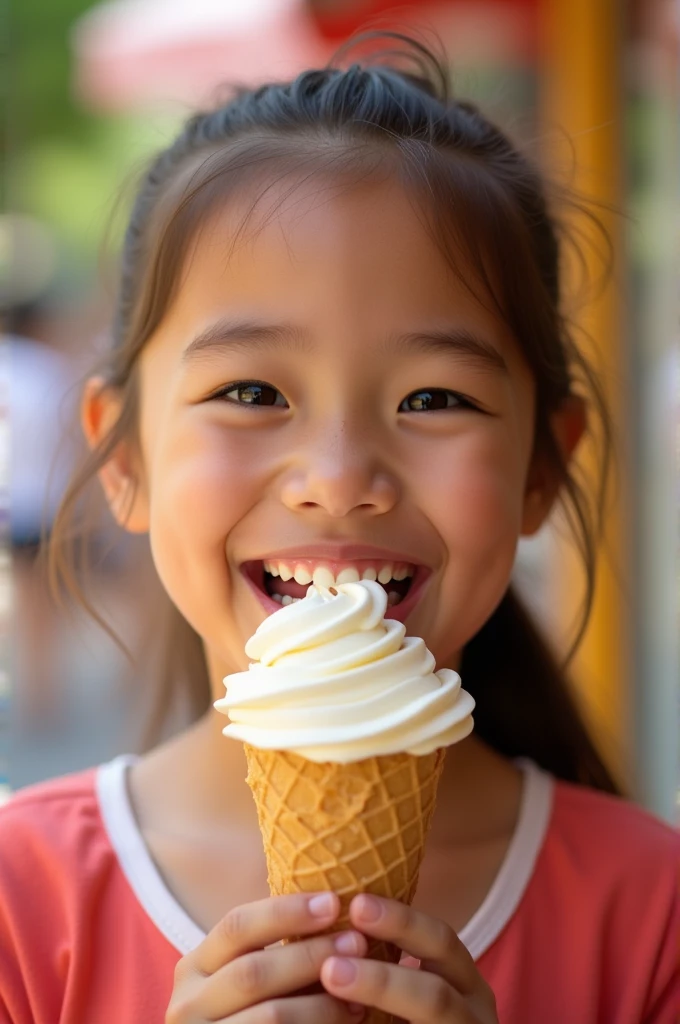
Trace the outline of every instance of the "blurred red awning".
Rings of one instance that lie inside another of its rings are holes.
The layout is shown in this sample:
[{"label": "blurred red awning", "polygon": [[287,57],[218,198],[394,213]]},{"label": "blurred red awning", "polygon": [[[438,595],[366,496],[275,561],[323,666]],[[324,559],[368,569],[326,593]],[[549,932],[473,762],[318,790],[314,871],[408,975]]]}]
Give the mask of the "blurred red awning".
[{"label": "blurred red awning", "polygon": [[510,25],[522,27],[526,44],[533,48],[536,38],[537,11],[542,0],[412,0],[403,6],[393,0],[306,0],[323,37],[337,44],[359,29],[371,19],[395,23],[410,20],[418,21],[420,15],[432,23],[439,26],[451,23],[452,19],[462,26],[476,24],[485,26],[488,32],[493,33]]},{"label": "blurred red awning", "polygon": [[252,85],[267,80],[285,80],[307,67],[325,65],[340,42],[361,28],[424,28],[426,41],[435,44],[438,35],[454,62],[514,63],[531,61],[535,55],[538,0],[416,0],[405,6],[395,6],[394,0],[246,0],[109,0],[87,11],[74,25],[75,89],[83,103],[96,109],[116,111],[166,103],[194,107],[213,104],[230,84]]},{"label": "blurred red awning", "polygon": [[232,84],[251,85],[267,79],[285,79],[305,68],[327,62],[329,51],[303,0],[170,0],[111,0],[93,7],[75,23],[73,34],[75,57],[74,87],[78,96],[86,105],[102,110],[120,110],[160,103],[178,103],[195,107],[210,103],[221,86]]}]

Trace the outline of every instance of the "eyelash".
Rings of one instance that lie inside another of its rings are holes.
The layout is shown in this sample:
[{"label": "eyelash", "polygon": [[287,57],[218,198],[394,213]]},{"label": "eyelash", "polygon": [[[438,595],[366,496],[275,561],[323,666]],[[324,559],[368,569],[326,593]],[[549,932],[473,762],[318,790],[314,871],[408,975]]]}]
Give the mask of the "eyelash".
[{"label": "eyelash", "polygon": [[[239,391],[248,387],[252,387],[267,388],[280,394],[276,388],[266,382],[257,380],[242,380],[230,383],[212,395],[210,399],[222,399],[230,404],[246,406],[249,405],[256,408],[259,407],[257,403],[240,402],[226,397],[233,391]],[[276,407],[275,403],[271,403],[269,407]],[[279,409],[283,406],[278,405]]]},{"label": "eyelash", "polygon": [[[263,405],[253,402],[242,402],[227,397],[230,393],[250,387],[268,388],[283,397],[279,391],[267,382],[255,380],[234,381],[212,395],[209,400],[221,399],[230,404],[260,408],[288,407],[275,402]],[[416,410],[402,410],[401,406],[408,400],[417,396],[427,394],[431,396],[441,394],[455,398],[455,403],[432,411],[448,411],[454,409],[467,409],[477,411],[481,411],[477,405],[463,395],[450,389],[440,388],[422,388],[409,393],[402,402],[398,411],[411,412],[426,412],[431,410],[426,409]]]}]

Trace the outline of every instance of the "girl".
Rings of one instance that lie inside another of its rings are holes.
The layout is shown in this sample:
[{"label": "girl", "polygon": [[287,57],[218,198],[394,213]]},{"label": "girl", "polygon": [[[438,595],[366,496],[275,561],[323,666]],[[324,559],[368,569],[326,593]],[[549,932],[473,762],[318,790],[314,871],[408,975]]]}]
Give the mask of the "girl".
[{"label": "girl", "polygon": [[[443,67],[420,44],[401,39],[422,66],[411,74],[387,63],[308,71],[292,82],[242,92],[218,110],[192,117],[177,140],[154,161],[140,188],[125,241],[115,336],[105,372],[87,384],[81,413],[92,455],[68,493],[53,539],[54,571],[63,570],[67,519],[85,484],[98,474],[115,518],[128,531],[147,534],[158,575],[177,614],[172,638],[198,637],[191,662],[169,647],[169,663],[199,693],[203,712],[192,727],[142,758],[128,758],[20,793],[2,812],[0,868],[0,999],[5,1021],[25,1023],[313,1024],[357,1021],[371,1006],[416,1024],[668,1024],[677,1021],[679,839],[670,829],[614,795],[616,788],[588,738],[557,666],[509,586],[518,537],[536,532],[561,496],[577,526],[592,585],[593,540],[586,498],[570,474],[569,460],[585,428],[585,390],[599,396],[560,310],[560,248],[537,171],[475,107],[448,98]],[[321,566],[346,579],[377,575],[394,594],[390,612],[425,640],[440,664],[458,668],[478,703],[475,733],[450,750],[415,905],[359,896],[351,906],[354,929],[332,939],[324,933],[339,912],[334,894],[268,898],[261,841],[239,744],[225,740],[209,700],[223,695],[222,677],[245,667],[244,643],[266,615],[305,590],[305,579]],[[388,966],[365,960],[366,936],[385,938],[405,951],[401,965]]]}]

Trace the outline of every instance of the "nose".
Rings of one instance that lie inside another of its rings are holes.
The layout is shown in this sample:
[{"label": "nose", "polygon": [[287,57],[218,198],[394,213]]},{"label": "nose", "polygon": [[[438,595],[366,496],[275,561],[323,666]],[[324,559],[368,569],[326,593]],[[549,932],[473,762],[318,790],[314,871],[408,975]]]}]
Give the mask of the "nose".
[{"label": "nose", "polygon": [[393,508],[399,499],[400,488],[394,474],[385,466],[359,437],[349,438],[346,426],[341,424],[338,428],[310,438],[310,443],[298,452],[298,457],[284,481],[280,499],[288,509],[298,512],[306,510],[322,512],[333,518],[342,518],[354,513],[373,516],[385,514]]}]

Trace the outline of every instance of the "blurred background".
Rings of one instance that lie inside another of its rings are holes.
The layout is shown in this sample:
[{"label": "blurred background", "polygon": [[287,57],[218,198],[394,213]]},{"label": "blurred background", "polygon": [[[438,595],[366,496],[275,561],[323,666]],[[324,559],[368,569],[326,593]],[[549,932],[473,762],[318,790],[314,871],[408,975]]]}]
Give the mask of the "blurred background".
[{"label": "blurred background", "polygon": [[[593,619],[573,669],[574,684],[603,751],[637,800],[670,821],[679,821],[680,698],[678,641],[680,560],[680,357],[678,275],[680,248],[680,0],[442,0],[401,5],[379,0],[122,0],[16,0],[9,13],[2,163],[3,211],[0,215],[0,298],[3,316],[0,355],[0,480],[4,545],[0,554],[0,785],[15,788],[141,748],[150,697],[139,674],[104,632],[80,613],[58,610],[49,597],[38,544],[82,447],[75,419],[80,383],[107,340],[117,246],[132,185],[146,158],[171,137],[182,117],[216,97],[224,81],[253,82],[289,77],[305,67],[324,63],[340,43],[361,27],[417,28],[445,45],[456,95],[473,99],[529,148],[550,174],[573,185],[597,202],[613,242],[617,262],[610,283],[577,312],[591,340],[616,419],[618,479],[610,504]],[[517,581],[558,648],[566,647],[581,593],[575,561],[556,521],[520,551]],[[144,541],[118,536],[105,514],[92,544],[92,600],[135,653],[152,641],[138,630],[140,604],[152,601],[153,586],[133,585],[131,569],[145,559]],[[588,272],[595,281],[601,269],[594,257]]]}]

